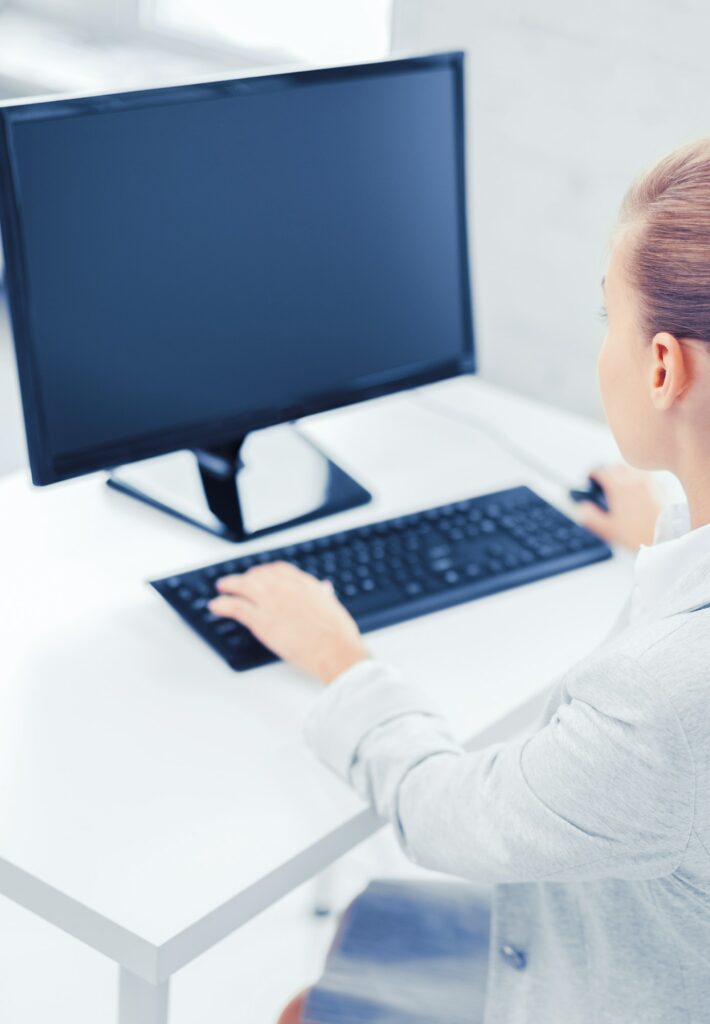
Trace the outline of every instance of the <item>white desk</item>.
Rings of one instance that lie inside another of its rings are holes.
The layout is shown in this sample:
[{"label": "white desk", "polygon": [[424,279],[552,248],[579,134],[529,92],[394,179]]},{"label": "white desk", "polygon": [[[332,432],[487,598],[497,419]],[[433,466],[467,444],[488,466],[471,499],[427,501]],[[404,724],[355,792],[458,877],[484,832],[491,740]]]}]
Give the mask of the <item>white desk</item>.
[{"label": "white desk", "polygon": [[[168,979],[175,972],[381,826],[381,819],[314,757],[300,738],[300,721],[321,687],[280,663],[245,674],[232,673],[143,581],[228,556],[233,547],[110,490],[97,475],[38,491],[22,472],[0,483],[0,892],[115,960],[120,966],[120,1024],[160,1024],[168,1019]],[[629,585],[631,558],[622,554],[609,561],[367,635],[373,654],[402,666],[408,677],[432,693],[469,746],[480,746],[518,730],[536,712],[548,681],[603,638]],[[374,504],[241,546],[245,552],[525,482],[569,512],[563,492],[537,476],[472,427],[452,421],[403,394],[310,419],[307,431],[374,491]],[[576,481],[596,462],[615,457],[616,450],[604,428],[468,378],[430,387],[426,400],[483,417]]]}]

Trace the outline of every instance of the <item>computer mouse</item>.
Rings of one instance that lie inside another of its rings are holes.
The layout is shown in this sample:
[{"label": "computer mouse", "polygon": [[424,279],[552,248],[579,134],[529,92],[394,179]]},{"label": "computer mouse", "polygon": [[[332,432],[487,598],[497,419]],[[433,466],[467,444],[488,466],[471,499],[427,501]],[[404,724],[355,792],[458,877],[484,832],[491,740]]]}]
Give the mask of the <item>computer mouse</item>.
[{"label": "computer mouse", "polygon": [[588,476],[586,487],[577,489],[573,488],[569,490],[569,495],[571,499],[577,502],[584,501],[590,501],[597,505],[601,510],[608,512],[609,508],[605,493],[601,485],[595,480]]}]

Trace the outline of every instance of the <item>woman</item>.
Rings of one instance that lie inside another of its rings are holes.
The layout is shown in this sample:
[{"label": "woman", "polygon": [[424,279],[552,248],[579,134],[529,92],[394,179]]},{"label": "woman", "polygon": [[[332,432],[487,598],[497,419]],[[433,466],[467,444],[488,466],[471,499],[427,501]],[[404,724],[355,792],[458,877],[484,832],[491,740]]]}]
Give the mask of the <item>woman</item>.
[{"label": "woman", "polygon": [[[710,1022],[710,638],[710,138],[667,155],[631,186],[623,201],[603,283],[609,323],[599,358],[599,383],[608,421],[626,461],[641,469],[668,469],[679,479],[688,501],[660,515],[653,547],[642,548],[636,563],[636,585],[621,620],[604,644],[556,680],[533,733],[465,753],[425,695],[401,679],[396,669],[373,660],[352,620],[326,585],[285,564],[261,566],[221,580],[213,612],[238,619],[281,656],[328,686],[305,718],[305,736],[318,755],[391,821],[404,852],[417,864],[493,887],[484,1024],[537,1022]],[[615,497],[611,493],[609,519],[599,512],[591,525],[615,540]]]}]

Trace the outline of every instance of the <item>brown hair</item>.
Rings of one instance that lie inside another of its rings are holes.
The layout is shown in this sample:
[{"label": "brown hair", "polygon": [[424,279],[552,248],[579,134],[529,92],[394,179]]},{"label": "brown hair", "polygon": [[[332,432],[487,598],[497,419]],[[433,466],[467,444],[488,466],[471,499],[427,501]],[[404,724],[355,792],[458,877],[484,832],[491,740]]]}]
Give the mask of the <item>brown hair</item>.
[{"label": "brown hair", "polygon": [[629,280],[640,296],[642,330],[649,340],[658,332],[666,331],[679,338],[694,338],[710,342],[710,136],[686,145],[665,156],[634,181],[623,198],[616,231],[628,230],[629,247],[624,268]]}]

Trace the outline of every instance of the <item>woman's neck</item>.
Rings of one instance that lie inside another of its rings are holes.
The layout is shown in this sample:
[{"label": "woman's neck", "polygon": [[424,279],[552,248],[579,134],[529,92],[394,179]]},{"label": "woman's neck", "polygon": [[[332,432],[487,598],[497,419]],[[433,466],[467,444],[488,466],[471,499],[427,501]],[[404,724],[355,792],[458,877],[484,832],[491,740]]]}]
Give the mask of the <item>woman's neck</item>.
[{"label": "woman's neck", "polygon": [[687,498],[690,516],[690,528],[695,529],[710,523],[710,472],[707,468],[704,473],[677,474]]}]

